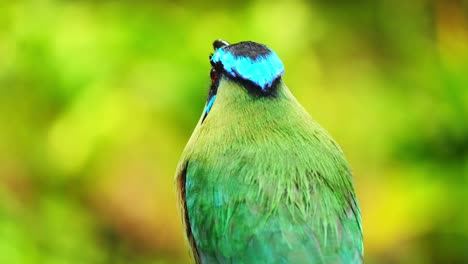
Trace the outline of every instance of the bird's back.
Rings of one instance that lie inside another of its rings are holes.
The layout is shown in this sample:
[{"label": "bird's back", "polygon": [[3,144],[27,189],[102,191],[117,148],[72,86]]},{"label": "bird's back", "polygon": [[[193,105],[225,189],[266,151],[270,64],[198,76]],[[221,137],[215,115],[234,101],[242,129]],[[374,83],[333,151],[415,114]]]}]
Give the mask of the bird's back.
[{"label": "bird's back", "polygon": [[[360,214],[352,185],[350,172],[340,149],[323,129],[319,127],[297,102],[281,82],[278,96],[274,98],[254,99],[241,93],[219,98],[236,98],[237,102],[217,102],[224,108],[212,111],[204,125],[197,127],[185,151],[178,171],[183,213],[196,258],[200,263],[362,263],[362,236]],[[238,93],[237,87],[224,87],[219,93]],[[241,112],[237,109],[242,100],[251,100]]]}]

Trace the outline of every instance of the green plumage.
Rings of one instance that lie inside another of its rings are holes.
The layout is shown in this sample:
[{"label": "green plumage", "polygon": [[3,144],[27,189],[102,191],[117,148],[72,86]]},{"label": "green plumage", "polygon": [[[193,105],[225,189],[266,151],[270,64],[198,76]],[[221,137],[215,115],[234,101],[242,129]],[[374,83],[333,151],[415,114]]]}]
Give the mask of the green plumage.
[{"label": "green plumage", "polygon": [[199,122],[185,149],[177,170],[178,189],[188,237],[197,263],[361,263],[363,250],[360,212],[354,192],[349,168],[341,150],[325,130],[320,127],[297,101],[283,82],[279,81],[274,95],[262,97],[248,93],[244,86],[223,75],[220,80],[216,101],[203,123]]}]

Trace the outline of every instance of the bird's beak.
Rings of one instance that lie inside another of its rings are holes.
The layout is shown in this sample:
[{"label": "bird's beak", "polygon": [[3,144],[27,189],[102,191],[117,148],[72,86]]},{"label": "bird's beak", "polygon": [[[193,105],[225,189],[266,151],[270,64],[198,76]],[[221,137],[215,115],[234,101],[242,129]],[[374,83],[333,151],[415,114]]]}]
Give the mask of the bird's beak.
[{"label": "bird's beak", "polygon": [[218,39],[213,42],[213,47],[215,51],[218,49],[223,47],[226,46],[230,45],[227,41],[220,39]]}]

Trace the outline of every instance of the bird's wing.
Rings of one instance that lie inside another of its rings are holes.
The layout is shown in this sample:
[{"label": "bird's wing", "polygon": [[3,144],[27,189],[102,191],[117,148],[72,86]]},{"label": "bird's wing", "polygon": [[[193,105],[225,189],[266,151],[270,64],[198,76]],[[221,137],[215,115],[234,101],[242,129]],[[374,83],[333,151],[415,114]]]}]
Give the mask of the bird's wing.
[{"label": "bird's wing", "polygon": [[[272,209],[271,205],[260,202],[267,199],[259,198],[258,183],[247,184],[234,175],[227,174],[237,172],[229,170],[213,170],[213,166],[205,167],[202,161],[193,160],[187,163],[179,180],[181,197],[188,236],[197,263],[362,263],[362,235],[359,210],[352,190],[340,190],[329,184],[318,185],[311,188],[308,203],[314,205],[304,213],[302,202],[304,195],[295,200],[287,195]],[[333,197],[347,197],[339,211],[327,205]],[[216,181],[222,173],[222,183]],[[267,191],[259,195],[269,195]],[[337,196],[341,192],[345,192]]]},{"label": "bird's wing", "polygon": [[186,180],[188,164],[188,161],[184,161],[179,167],[177,171],[176,180],[176,185],[178,194],[179,206],[179,210],[183,221],[188,242],[190,246],[191,250],[191,254],[197,264],[200,263],[200,257],[193,235],[187,208],[186,199]]}]

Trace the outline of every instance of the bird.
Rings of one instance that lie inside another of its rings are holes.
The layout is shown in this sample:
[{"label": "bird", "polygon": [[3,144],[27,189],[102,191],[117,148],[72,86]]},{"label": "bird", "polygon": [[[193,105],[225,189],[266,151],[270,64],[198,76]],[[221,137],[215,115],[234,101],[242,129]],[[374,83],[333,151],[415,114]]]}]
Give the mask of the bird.
[{"label": "bird", "polygon": [[192,258],[196,263],[362,263],[364,254],[361,215],[350,168],[339,145],[332,138],[311,116],[293,95],[283,80],[284,65],[278,55],[266,45],[251,41],[243,41],[232,44],[219,38],[213,42],[214,52],[209,56],[211,83],[203,112],[184,150],[177,166],[175,180],[180,212]]}]

